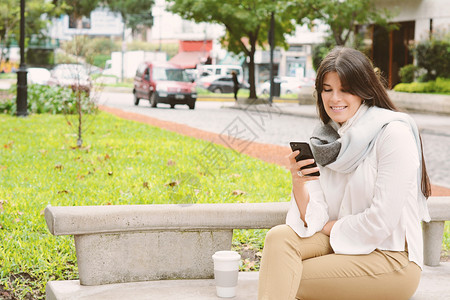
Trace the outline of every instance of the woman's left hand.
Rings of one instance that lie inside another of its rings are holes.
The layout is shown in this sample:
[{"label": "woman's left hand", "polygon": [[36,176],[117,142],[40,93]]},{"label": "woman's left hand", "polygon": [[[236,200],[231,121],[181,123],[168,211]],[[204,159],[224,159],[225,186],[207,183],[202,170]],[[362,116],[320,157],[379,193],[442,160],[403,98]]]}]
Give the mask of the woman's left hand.
[{"label": "woman's left hand", "polygon": [[330,235],[332,228],[336,222],[336,220],[332,221],[328,221],[325,225],[321,231],[323,233],[327,235],[327,236],[331,236]]}]

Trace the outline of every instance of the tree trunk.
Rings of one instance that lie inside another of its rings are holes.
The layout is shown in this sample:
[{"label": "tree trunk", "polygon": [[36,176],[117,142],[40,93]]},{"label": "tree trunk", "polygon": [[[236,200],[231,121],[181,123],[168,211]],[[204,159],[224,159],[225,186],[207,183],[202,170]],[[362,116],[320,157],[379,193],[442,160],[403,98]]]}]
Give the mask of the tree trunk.
[{"label": "tree trunk", "polygon": [[82,106],[82,102],[81,104],[82,98],[81,91],[76,91],[77,95],[77,103],[78,121],[78,130],[77,147],[80,148],[82,147],[82,123],[83,119]]},{"label": "tree trunk", "polygon": [[254,41],[251,40],[251,48],[248,56],[250,61],[248,65],[249,69],[249,80],[250,90],[249,99],[257,99],[256,89],[255,74],[255,62],[254,60],[256,48],[256,40]]}]

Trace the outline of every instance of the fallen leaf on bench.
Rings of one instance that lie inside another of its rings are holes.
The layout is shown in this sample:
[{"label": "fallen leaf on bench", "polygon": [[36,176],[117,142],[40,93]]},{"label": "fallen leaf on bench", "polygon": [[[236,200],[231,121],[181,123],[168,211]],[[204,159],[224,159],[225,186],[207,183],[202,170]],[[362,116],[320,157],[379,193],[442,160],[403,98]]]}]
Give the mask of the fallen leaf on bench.
[{"label": "fallen leaf on bench", "polygon": [[177,181],[171,181],[173,182],[166,183],[165,186],[169,186],[173,187],[178,185],[180,183]]},{"label": "fallen leaf on bench", "polygon": [[235,190],[231,193],[234,195],[238,196],[246,194],[246,192],[241,190]]}]

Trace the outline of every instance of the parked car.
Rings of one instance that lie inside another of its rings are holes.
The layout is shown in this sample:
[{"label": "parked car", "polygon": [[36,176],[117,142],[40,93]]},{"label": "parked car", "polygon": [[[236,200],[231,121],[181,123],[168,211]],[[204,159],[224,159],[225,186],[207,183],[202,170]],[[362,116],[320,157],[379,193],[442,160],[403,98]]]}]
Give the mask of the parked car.
[{"label": "parked car", "polygon": [[86,70],[82,65],[78,64],[60,64],[55,67],[51,72],[51,76],[48,82],[49,85],[66,87],[70,87],[74,91],[83,91],[89,94],[91,90],[92,86],[91,78]]},{"label": "parked car", "polygon": [[29,85],[34,84],[43,85],[47,85],[51,75],[50,71],[45,68],[36,68],[32,67],[27,69],[27,82]]},{"label": "parked car", "polygon": [[185,70],[176,65],[168,63],[160,63],[144,62],[138,66],[134,80],[134,86],[133,90],[134,98],[134,104],[139,105],[140,99],[145,99],[150,101],[151,107],[156,107],[158,103],[162,103],[169,104],[171,108],[174,108],[176,104],[186,104],[190,109],[194,109],[197,98],[197,94],[195,84]]},{"label": "parked car", "polygon": [[239,82],[244,82],[243,68],[241,66],[237,65],[198,65],[197,68],[197,79],[202,79],[203,77],[216,76],[230,76],[233,71],[237,74]]},{"label": "parked car", "polygon": [[[200,87],[201,87],[215,93],[233,93],[234,85],[232,78],[232,76],[214,76],[208,80],[208,78],[204,78],[204,79],[200,81]],[[242,83],[239,88],[248,88],[248,84],[244,83]]]},{"label": "parked car", "polygon": [[[280,77],[275,77],[273,82],[281,84],[280,85],[280,94],[297,94],[299,93],[302,86],[302,81],[295,77],[291,77],[284,76]],[[265,95],[269,95],[270,93],[270,80],[267,80],[259,86],[259,93]]]}]

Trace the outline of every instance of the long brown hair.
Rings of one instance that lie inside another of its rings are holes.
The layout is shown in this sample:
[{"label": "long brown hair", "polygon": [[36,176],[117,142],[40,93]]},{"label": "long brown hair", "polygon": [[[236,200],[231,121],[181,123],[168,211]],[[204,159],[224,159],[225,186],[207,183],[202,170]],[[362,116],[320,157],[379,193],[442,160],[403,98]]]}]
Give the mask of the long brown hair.
[{"label": "long brown hair", "polygon": [[[325,75],[329,72],[337,72],[342,86],[352,94],[361,97],[366,105],[370,107],[375,106],[395,111],[399,111],[389,97],[385,87],[380,76],[376,74],[374,67],[370,59],[361,52],[355,49],[338,46],[331,50],[321,63],[317,72],[315,86],[317,97],[317,107],[320,118],[325,125],[331,120],[326,112],[321,94],[323,90],[323,83]],[[424,196],[428,198],[431,194],[431,187],[424,160],[422,141],[420,137],[422,168],[421,189]]]}]

